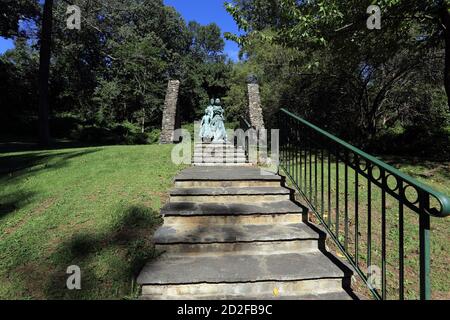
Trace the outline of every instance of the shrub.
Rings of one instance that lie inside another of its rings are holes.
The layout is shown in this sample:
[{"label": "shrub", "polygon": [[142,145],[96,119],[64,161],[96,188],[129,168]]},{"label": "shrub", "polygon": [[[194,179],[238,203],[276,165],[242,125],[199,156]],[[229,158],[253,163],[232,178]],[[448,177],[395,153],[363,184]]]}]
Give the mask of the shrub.
[{"label": "shrub", "polygon": [[159,143],[160,139],[161,131],[160,129],[155,129],[146,135],[148,136],[147,141],[148,144],[155,144]]}]

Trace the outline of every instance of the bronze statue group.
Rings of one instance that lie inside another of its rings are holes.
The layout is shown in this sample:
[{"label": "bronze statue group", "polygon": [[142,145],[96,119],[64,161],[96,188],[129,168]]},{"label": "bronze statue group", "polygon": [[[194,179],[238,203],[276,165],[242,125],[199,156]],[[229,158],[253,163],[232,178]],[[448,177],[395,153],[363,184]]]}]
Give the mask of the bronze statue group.
[{"label": "bronze statue group", "polygon": [[205,113],[201,123],[200,137],[203,142],[220,143],[227,143],[227,135],[224,122],[225,121],[224,110],[221,105],[220,99],[212,99],[210,105],[206,108]]}]

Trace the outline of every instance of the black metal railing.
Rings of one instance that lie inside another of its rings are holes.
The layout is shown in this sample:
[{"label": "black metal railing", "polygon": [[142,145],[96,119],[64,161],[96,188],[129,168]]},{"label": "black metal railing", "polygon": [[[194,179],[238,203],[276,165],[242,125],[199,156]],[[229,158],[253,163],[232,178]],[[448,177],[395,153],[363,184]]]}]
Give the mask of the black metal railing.
[{"label": "black metal railing", "polygon": [[376,299],[431,299],[430,263],[430,217],[444,217],[450,215],[450,199],[374,157],[356,148],[284,109],[280,110],[280,166],[313,212],[316,219],[324,227],[338,249],[353,267]]}]

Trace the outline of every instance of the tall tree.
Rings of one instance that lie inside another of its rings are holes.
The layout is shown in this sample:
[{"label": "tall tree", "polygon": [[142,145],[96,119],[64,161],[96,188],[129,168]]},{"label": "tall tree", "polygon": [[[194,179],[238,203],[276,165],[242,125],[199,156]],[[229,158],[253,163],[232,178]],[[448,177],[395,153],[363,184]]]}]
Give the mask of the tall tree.
[{"label": "tall tree", "polygon": [[[369,34],[375,32],[366,29],[367,13],[368,5],[377,5],[381,8],[382,30],[378,34],[389,32],[411,42],[419,50],[424,46],[436,46],[443,41],[445,45],[444,85],[447,93],[449,110],[450,103],[450,0],[318,0],[308,1],[286,0],[270,0],[271,6],[261,4],[259,0],[235,0],[227,4],[227,8],[242,29],[248,32],[244,37],[228,36],[242,43],[248,40],[248,36],[259,31],[265,27],[273,28],[278,31],[273,40],[291,47],[310,47],[325,46],[336,39],[344,39],[341,43],[357,42],[365,41],[369,38],[373,47],[390,49],[385,42],[385,37],[374,37]],[[271,15],[277,17],[267,20],[268,24],[262,26],[258,19],[261,15],[266,16]],[[391,58],[397,53],[392,51]]]},{"label": "tall tree", "polygon": [[45,0],[43,11],[41,31],[40,48],[39,86],[39,141],[42,146],[48,146],[50,143],[49,116],[49,103],[48,99],[49,93],[49,79],[50,69],[51,49],[53,17],[53,0]]},{"label": "tall tree", "polygon": [[443,34],[445,42],[445,56],[444,79],[444,83],[447,95],[447,100],[450,109],[450,11],[450,5],[447,1],[446,5],[442,6],[439,12],[443,28]]},{"label": "tall tree", "polygon": [[[419,106],[412,102],[402,101],[402,106],[392,103],[402,87],[417,90],[417,78],[429,66],[441,60],[437,33],[432,30],[427,18],[421,20],[413,16],[404,19],[393,19],[404,13],[391,10],[382,14],[382,30],[369,30],[366,25],[369,0],[298,1],[282,0],[272,1],[279,6],[277,10],[258,1],[237,0],[229,9],[242,28],[247,31],[245,35],[236,39],[240,42],[250,63],[263,81],[262,93],[266,103],[266,116],[274,105],[288,105],[304,116],[323,125],[344,138],[358,137],[358,142],[365,143],[378,136],[389,126],[395,125],[397,120],[404,120],[420,106],[425,110],[434,107],[429,103]],[[437,81],[442,81],[443,75],[433,73],[435,92],[446,95]],[[269,20],[267,25],[261,24],[258,15],[277,17]],[[421,103],[430,100],[431,89],[420,98]],[[271,95],[266,95],[264,83],[270,89]],[[278,82],[286,84],[279,89]],[[274,57],[268,51],[276,52]]]}]

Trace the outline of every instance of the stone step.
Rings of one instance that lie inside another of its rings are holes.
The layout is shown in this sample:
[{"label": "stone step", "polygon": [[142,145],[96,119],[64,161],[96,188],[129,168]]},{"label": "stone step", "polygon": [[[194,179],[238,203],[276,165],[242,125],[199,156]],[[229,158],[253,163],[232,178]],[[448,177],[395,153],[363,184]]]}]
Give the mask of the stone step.
[{"label": "stone step", "polygon": [[246,296],[237,294],[235,295],[227,295],[229,296],[221,295],[214,296],[206,295],[189,295],[181,296],[183,295],[167,296],[143,296],[139,299],[144,300],[155,300],[159,299],[170,300],[234,300],[241,301],[245,300],[250,301],[262,301],[285,300],[297,300],[304,301],[308,300],[327,301],[343,301],[360,300],[354,293],[350,293],[342,289],[338,291],[320,294],[309,294],[293,296],[282,295],[281,296],[279,292],[268,295],[264,295]]},{"label": "stone step", "polygon": [[220,143],[216,143],[212,142],[210,143],[202,142],[198,142],[194,144],[197,146],[234,146],[234,144],[230,142]]},{"label": "stone step", "polygon": [[220,153],[208,153],[204,152],[206,153],[194,153],[193,158],[231,158],[245,158],[246,156],[244,152],[240,152]]},{"label": "stone step", "polygon": [[220,151],[216,152],[204,152],[196,150],[194,150],[193,155],[195,156],[212,157],[216,157],[237,156],[246,156],[246,153],[242,151],[231,150],[229,151],[224,152]]},{"label": "stone step", "polygon": [[193,159],[194,163],[214,163],[217,165],[223,165],[241,163],[245,164],[248,161],[244,158],[238,159],[227,158],[229,159],[217,158],[195,158],[197,159]]},{"label": "stone step", "polygon": [[214,157],[221,158],[225,158],[230,157],[234,158],[239,157],[246,157],[246,154],[243,152],[236,152],[216,153],[210,152],[212,153],[206,152],[194,152],[193,157],[193,158],[197,157],[210,158],[216,158]]},{"label": "stone step", "polygon": [[158,249],[172,255],[177,254],[186,254],[207,255],[220,253],[225,254],[243,255],[247,254],[261,254],[310,252],[319,249],[319,240],[325,240],[325,234],[313,230],[307,225],[303,223],[295,224],[265,225],[255,225],[229,224],[225,225],[185,224],[180,224],[174,225],[166,224],[155,233],[154,241]]},{"label": "stone step", "polygon": [[194,154],[211,155],[219,155],[238,154],[244,154],[245,156],[245,151],[240,149],[239,150],[233,149],[220,150],[216,149],[212,150],[204,149],[194,149],[193,152]]},{"label": "stone step", "polygon": [[230,187],[238,188],[257,187],[279,187],[281,182],[277,181],[264,180],[258,181],[249,181],[245,180],[239,181],[240,180],[232,181],[215,181],[202,180],[198,181],[175,181],[175,188],[207,188]]},{"label": "stone step", "polygon": [[258,255],[229,255],[203,256],[182,255],[172,256],[168,255],[146,265],[139,276],[137,282],[142,285],[142,294],[149,297],[162,296],[205,295],[216,296],[241,295],[246,296],[271,295],[275,290],[284,296],[294,296],[312,294],[322,294],[339,291],[349,286],[352,273],[345,265],[337,260],[333,260],[321,252],[286,254]]},{"label": "stone step", "polygon": [[[292,200],[292,190],[284,187],[284,179],[273,173],[265,171],[244,162],[221,165],[214,163],[197,163],[202,167],[194,167],[184,170],[175,179],[175,189],[171,191],[170,202],[161,210],[164,220],[164,226],[158,229],[154,237],[155,246],[162,255],[145,266],[138,277],[138,282],[142,287],[142,298],[147,299],[244,299],[267,300],[275,299],[330,300],[350,300],[355,298],[349,295],[352,272],[342,261],[325,251],[325,233],[307,221],[307,211]],[[203,145],[197,147],[203,155]]]},{"label": "stone step", "polygon": [[292,190],[282,187],[253,187],[249,188],[177,188],[170,191],[170,202],[192,202],[215,203],[243,203],[241,202],[249,203],[282,201],[291,199]]},{"label": "stone step", "polygon": [[172,225],[177,224],[214,225],[218,224],[222,225],[229,224],[233,225],[242,224],[273,224],[293,224],[302,222],[304,212],[302,208],[290,201],[281,201],[277,202],[248,204],[242,203],[194,203],[190,202],[170,203],[164,206],[161,212],[164,218],[166,224]]},{"label": "stone step", "polygon": [[211,145],[206,144],[202,145],[196,145],[195,144],[194,149],[199,150],[203,150],[207,149],[212,150],[234,150],[245,150],[241,147],[237,147],[233,145],[230,144],[226,145]]},{"label": "stone step", "polygon": [[191,158],[196,159],[223,159],[221,160],[230,159],[234,159],[238,158],[246,160],[248,158],[244,155],[246,154],[239,155],[235,154],[221,155],[209,155],[205,154],[201,155],[201,154],[199,155],[195,155]]},{"label": "stone step", "polygon": [[259,168],[249,168],[245,167],[241,168],[235,168],[231,169],[223,166],[217,166],[209,168],[198,168],[192,167],[184,170],[174,178],[176,182],[185,181],[276,181],[280,183],[284,180],[279,175]]},{"label": "stone step", "polygon": [[241,146],[236,146],[231,144],[225,145],[211,145],[206,144],[202,145],[195,145],[193,148],[201,150],[200,149],[204,150],[205,149],[217,150],[224,149],[222,150],[235,149],[243,150],[245,149]]},{"label": "stone step", "polygon": [[204,142],[198,142],[194,144],[197,146],[234,146],[234,143],[227,141],[229,142],[222,143],[218,143],[212,142],[208,143]]},{"label": "stone step", "polygon": [[232,148],[211,148],[213,149],[205,148],[194,148],[194,151],[197,153],[211,153],[220,154],[239,153],[245,153],[245,150],[241,148],[236,148],[238,149]]},{"label": "stone step", "polygon": [[[247,166],[248,167],[253,167],[254,165],[250,163],[226,163],[228,164],[224,164],[221,166],[230,167],[243,167]],[[193,166],[198,167],[214,167],[218,165],[217,163],[202,163],[198,162],[198,163],[195,162],[194,161]]]},{"label": "stone step", "polygon": [[201,153],[195,152],[193,156],[193,158],[246,158],[246,154],[241,152],[239,153],[232,152],[228,153]]}]

